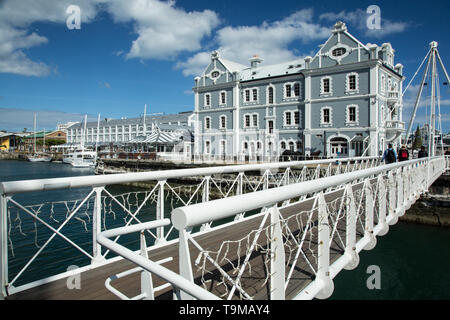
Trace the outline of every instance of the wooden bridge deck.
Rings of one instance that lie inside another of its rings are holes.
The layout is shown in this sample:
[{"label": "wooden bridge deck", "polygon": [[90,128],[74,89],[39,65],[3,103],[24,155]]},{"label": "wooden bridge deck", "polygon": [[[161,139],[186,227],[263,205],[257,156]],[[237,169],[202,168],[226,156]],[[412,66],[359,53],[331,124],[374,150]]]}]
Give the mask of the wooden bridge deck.
[{"label": "wooden bridge deck", "polygon": [[[52,300],[104,300],[119,299],[105,288],[105,280],[110,276],[136,267],[136,265],[126,260],[122,260],[81,273],[81,289],[68,290],[65,278],[11,295],[7,299],[23,300],[27,299]],[[209,251],[217,251],[224,241],[239,240],[258,228],[263,218],[259,216],[221,229],[195,236],[194,239],[205,249]],[[269,299],[269,285],[266,280],[267,272],[264,261],[267,257],[261,253],[254,253],[250,259],[251,267],[251,273],[246,270],[241,281],[243,286],[250,296],[257,300]],[[286,299],[292,298],[311,282],[314,278],[312,271],[304,259],[297,263],[286,293]],[[178,243],[173,244],[149,250],[149,259],[156,261],[169,257],[173,257],[172,261],[164,264],[164,266],[178,273]],[[127,296],[132,297],[140,294],[140,281],[139,272],[127,277],[112,281],[112,285]],[[224,284],[220,284],[221,278],[217,270],[213,271],[212,263],[206,268],[212,272],[204,275],[208,290],[219,296],[227,293],[230,288],[226,289]],[[310,211],[314,201],[311,199],[306,201],[290,205],[281,209],[281,215],[286,218],[304,211]],[[308,248],[317,253],[317,229],[313,229],[314,237],[307,236],[303,246],[305,253],[312,265],[316,264],[315,259]],[[344,252],[343,246],[338,243],[335,236],[331,242],[330,263],[336,261]],[[197,271],[195,265],[199,251],[190,243],[191,257],[196,283],[201,283],[201,271]],[[298,228],[299,219],[305,226],[307,219],[307,214],[298,215],[298,219],[290,219],[288,225],[293,234],[301,232]],[[242,263],[245,256],[245,249],[238,258],[236,247],[229,249],[228,259],[235,263],[239,258]],[[157,293],[157,299],[172,299],[171,287]],[[345,218],[338,223],[338,231],[345,244]],[[325,197],[327,202],[340,197],[344,191],[340,190],[329,194]],[[154,287],[164,284],[163,280],[153,275]],[[357,241],[363,236],[362,228],[358,223],[357,234]],[[263,232],[258,243],[263,247],[267,241]],[[223,263],[224,267],[231,274],[230,264]],[[236,289],[233,299],[239,299],[239,293]],[[317,212],[313,221],[317,222]],[[352,188],[361,188],[361,185],[357,185]],[[285,252],[287,257],[289,252]]]}]

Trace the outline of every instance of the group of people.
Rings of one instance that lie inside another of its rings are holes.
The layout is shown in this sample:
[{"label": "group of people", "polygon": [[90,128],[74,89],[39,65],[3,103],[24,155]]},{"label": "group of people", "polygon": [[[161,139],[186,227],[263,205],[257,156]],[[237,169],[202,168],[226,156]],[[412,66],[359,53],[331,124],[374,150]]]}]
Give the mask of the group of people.
[{"label": "group of people", "polygon": [[[392,144],[389,144],[383,155],[382,160],[383,161],[387,164],[393,163],[399,161],[399,162],[409,160],[409,153],[405,145],[401,145],[403,146],[399,149],[397,156],[397,152],[393,149]],[[428,157],[428,153],[426,151],[424,146],[421,146],[421,148],[418,153],[418,158]]]}]

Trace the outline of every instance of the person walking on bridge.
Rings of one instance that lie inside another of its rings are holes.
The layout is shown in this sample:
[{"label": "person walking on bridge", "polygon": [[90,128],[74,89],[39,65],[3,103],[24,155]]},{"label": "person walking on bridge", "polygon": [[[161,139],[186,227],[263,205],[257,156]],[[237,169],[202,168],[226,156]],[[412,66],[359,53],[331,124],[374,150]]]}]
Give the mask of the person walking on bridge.
[{"label": "person walking on bridge", "polygon": [[386,164],[394,163],[397,162],[397,155],[391,144],[389,144],[387,149],[385,151],[382,158],[382,161],[385,161]]},{"label": "person walking on bridge", "polygon": [[418,153],[418,158],[428,157],[428,153],[426,151],[424,146],[422,144],[421,148]]},{"label": "person walking on bridge", "polygon": [[399,162],[409,160],[409,154],[408,150],[407,150],[405,145],[402,145],[401,149],[399,151],[398,156],[398,160]]}]

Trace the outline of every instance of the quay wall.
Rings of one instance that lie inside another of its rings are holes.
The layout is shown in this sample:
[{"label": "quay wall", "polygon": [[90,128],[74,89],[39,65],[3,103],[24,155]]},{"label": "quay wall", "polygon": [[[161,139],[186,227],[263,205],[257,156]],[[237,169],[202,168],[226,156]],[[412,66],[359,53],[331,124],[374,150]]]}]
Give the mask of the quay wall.
[{"label": "quay wall", "polygon": [[401,221],[421,224],[444,227],[450,227],[450,174],[448,173],[438,178],[433,185],[429,188],[429,192],[426,194],[421,196],[419,200],[405,213],[406,214],[398,219]]}]

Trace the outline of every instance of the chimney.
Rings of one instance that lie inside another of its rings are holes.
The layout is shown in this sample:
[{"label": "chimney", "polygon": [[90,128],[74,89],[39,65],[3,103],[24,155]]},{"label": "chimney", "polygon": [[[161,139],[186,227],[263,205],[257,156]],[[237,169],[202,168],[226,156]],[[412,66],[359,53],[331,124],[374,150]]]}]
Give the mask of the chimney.
[{"label": "chimney", "polygon": [[264,60],[262,59],[257,55],[254,55],[253,57],[249,59],[249,60],[251,64],[251,68],[255,68],[258,67],[258,63],[259,64]]}]

